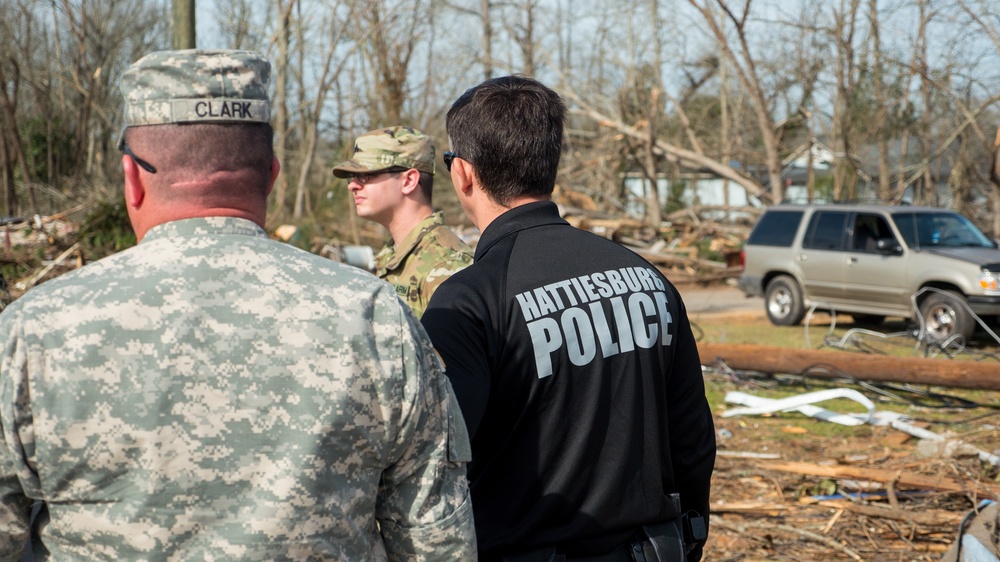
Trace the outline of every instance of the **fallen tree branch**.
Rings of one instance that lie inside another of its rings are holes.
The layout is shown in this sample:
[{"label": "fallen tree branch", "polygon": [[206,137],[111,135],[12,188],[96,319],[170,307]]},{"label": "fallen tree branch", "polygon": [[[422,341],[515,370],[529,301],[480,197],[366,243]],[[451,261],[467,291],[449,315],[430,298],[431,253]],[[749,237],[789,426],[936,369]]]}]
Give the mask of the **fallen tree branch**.
[{"label": "fallen tree branch", "polygon": [[924,510],[920,512],[916,512],[899,509],[881,507],[874,505],[857,504],[848,500],[822,500],[813,505],[817,505],[840,510],[845,510],[867,516],[927,525],[954,525],[961,521],[963,514],[940,510]]},{"label": "fallen tree branch", "polygon": [[1000,494],[1000,486],[982,482],[973,482],[974,489],[970,491],[968,486],[956,480],[938,476],[933,477],[893,470],[888,470],[847,466],[829,466],[800,462],[780,462],[762,462],[760,466],[766,469],[806,475],[834,478],[850,478],[867,480],[884,483],[895,482],[898,487],[965,493],[972,495],[981,496],[981,492],[985,492],[993,496]]}]

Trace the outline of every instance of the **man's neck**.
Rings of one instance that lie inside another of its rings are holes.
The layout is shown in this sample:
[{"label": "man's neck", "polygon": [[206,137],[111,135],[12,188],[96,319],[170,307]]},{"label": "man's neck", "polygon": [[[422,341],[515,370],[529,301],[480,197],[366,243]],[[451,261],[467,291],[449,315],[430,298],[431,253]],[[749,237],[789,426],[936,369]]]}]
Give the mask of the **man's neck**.
[{"label": "man's neck", "polygon": [[422,221],[429,217],[433,214],[433,208],[429,205],[420,205],[411,209],[402,209],[395,213],[390,223],[386,226],[389,231],[395,245],[400,245],[410,232]]},{"label": "man's neck", "polygon": [[515,199],[507,205],[501,205],[487,198],[484,192],[483,197],[485,198],[473,221],[476,225],[480,232],[484,231],[494,220],[503,214],[517,207],[531,203],[542,201],[549,201],[551,197],[545,196],[525,196]]}]

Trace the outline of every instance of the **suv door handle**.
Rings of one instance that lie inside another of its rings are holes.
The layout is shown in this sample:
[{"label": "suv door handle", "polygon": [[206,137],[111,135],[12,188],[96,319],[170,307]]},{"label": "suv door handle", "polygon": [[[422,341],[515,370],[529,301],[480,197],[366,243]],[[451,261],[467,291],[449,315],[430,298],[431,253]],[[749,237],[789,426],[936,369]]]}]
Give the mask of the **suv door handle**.
[{"label": "suv door handle", "polygon": [[858,258],[854,256],[852,256],[848,258],[847,263],[849,264],[853,264],[858,262]]}]

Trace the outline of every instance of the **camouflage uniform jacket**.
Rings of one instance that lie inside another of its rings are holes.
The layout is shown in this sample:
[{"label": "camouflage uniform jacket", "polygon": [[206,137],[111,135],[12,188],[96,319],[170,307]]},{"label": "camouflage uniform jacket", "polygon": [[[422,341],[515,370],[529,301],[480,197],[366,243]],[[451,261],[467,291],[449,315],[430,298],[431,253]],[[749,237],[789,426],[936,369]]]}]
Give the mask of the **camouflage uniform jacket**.
[{"label": "camouflage uniform jacket", "polygon": [[443,213],[436,212],[416,225],[397,248],[391,241],[375,257],[377,275],[394,286],[399,297],[411,307],[418,318],[422,315],[435,289],[454,273],[473,263],[473,251],[443,223]]},{"label": "camouflage uniform jacket", "polygon": [[42,284],[0,313],[0,561],[16,560],[28,535],[28,511],[32,500],[45,501],[34,552],[55,560],[475,560],[476,550],[465,473],[469,442],[454,396],[422,328],[385,284],[357,270],[268,239],[262,228],[241,218],[206,218],[175,221],[151,229],[139,245]]}]

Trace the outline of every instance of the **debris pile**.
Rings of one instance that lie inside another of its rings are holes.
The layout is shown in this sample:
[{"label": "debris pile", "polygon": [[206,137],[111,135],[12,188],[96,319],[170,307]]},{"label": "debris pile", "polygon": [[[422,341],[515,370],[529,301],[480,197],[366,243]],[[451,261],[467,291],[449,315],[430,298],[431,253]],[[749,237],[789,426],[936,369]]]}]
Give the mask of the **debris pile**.
[{"label": "debris pile", "polygon": [[659,269],[674,283],[711,283],[737,278],[741,272],[741,249],[756,214],[755,210],[739,209],[737,218],[732,217],[728,209],[688,208],[671,214],[655,228],[640,220],[623,213],[610,213],[599,211],[596,203],[584,194],[558,186],[552,200],[560,206],[560,213],[571,225],[622,244],[643,257]]},{"label": "debris pile", "polygon": [[[719,451],[713,478],[712,531],[706,550],[712,560],[802,560],[937,561],[956,540],[959,525],[975,507],[1000,499],[1000,450],[994,450],[1000,443],[1000,393],[990,397],[991,413],[971,419],[964,435],[927,431],[928,422],[912,420],[900,425],[879,422],[880,413],[897,420],[908,418],[897,413],[876,411],[874,404],[853,390],[840,388],[775,399],[761,397],[777,390],[756,388],[754,394],[728,391],[724,404],[715,404]],[[815,405],[822,397],[842,407],[845,397],[865,406],[865,412],[842,414]],[[708,385],[719,388],[756,385],[708,371]],[[726,409],[735,403],[746,407]]]}]

